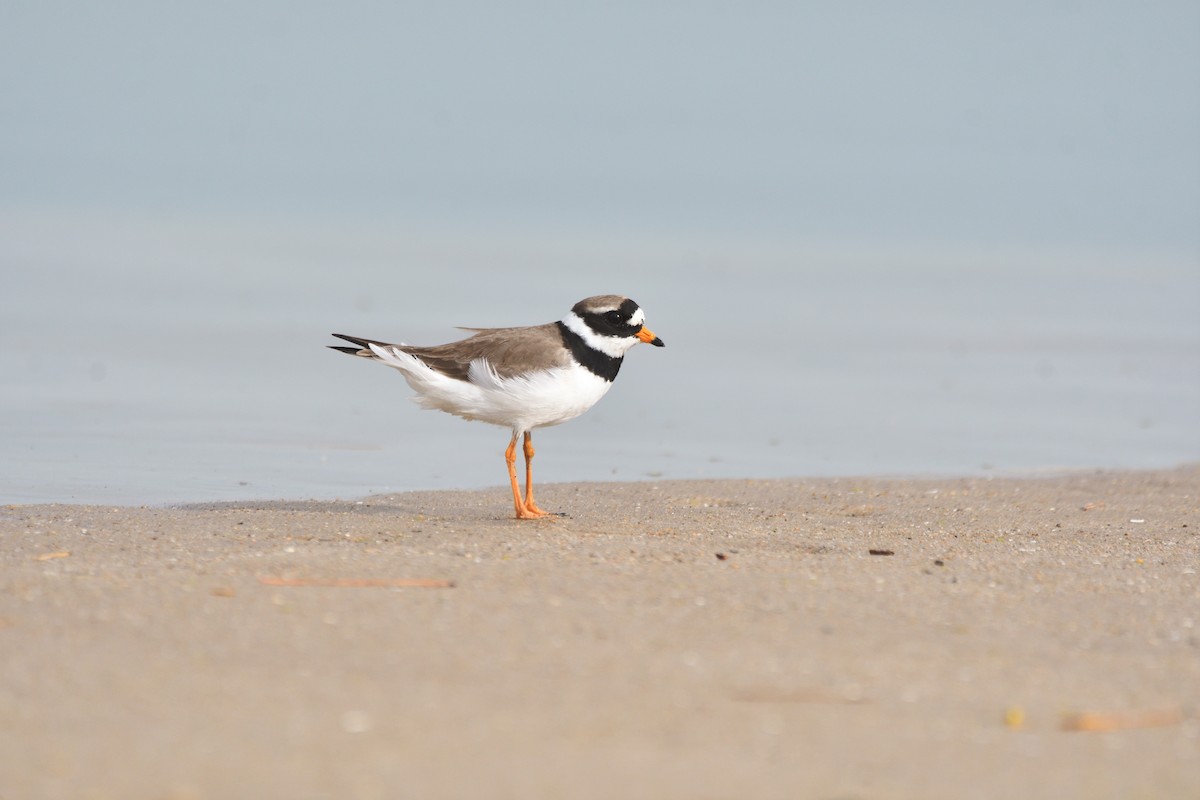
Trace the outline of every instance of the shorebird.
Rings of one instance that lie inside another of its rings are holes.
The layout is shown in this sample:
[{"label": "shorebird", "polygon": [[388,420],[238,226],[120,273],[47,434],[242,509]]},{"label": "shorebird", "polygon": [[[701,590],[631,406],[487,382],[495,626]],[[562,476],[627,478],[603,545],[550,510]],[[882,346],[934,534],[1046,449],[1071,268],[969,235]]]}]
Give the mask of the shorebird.
[{"label": "shorebird", "polygon": [[[640,342],[663,348],[664,342],[645,326],[645,314],[635,301],[619,295],[600,295],[579,301],[561,321],[527,327],[493,328],[463,328],[474,335],[462,340],[430,347],[395,344],[341,334],[331,334],[355,346],[329,346],[334,350],[378,361],[399,371],[416,394],[415,401],[425,408],[442,410],[469,420],[477,420],[509,428],[513,433],[504,455],[517,519],[534,519],[552,516],[535,503],[532,478],[532,429],[563,423],[586,412],[610,389],[627,351]],[[515,463],[518,440],[522,438],[525,463],[525,493],[520,492]]]}]

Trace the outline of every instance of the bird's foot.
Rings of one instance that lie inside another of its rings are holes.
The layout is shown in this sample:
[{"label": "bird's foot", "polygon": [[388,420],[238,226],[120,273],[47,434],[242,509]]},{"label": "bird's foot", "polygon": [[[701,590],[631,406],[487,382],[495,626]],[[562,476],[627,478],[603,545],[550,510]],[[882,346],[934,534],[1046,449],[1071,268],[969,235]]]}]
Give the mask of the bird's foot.
[{"label": "bird's foot", "polygon": [[526,505],[516,511],[516,519],[536,519],[555,518],[563,515],[545,511],[539,508],[535,505]]}]

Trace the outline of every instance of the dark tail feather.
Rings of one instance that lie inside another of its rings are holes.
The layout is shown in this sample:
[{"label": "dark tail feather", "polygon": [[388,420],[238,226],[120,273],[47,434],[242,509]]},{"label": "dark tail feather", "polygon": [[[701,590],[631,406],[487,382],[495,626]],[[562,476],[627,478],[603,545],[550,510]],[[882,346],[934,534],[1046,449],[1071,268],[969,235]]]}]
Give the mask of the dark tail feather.
[{"label": "dark tail feather", "polygon": [[374,354],[370,349],[369,344],[386,345],[387,343],[341,334],[333,333],[334,337],[353,343],[356,347],[335,346],[331,345],[327,347],[351,355],[375,358]]},{"label": "dark tail feather", "polygon": [[337,333],[333,333],[332,336],[352,343],[359,346],[361,348],[368,348],[369,343],[384,344],[380,342],[376,342],[372,340]]}]

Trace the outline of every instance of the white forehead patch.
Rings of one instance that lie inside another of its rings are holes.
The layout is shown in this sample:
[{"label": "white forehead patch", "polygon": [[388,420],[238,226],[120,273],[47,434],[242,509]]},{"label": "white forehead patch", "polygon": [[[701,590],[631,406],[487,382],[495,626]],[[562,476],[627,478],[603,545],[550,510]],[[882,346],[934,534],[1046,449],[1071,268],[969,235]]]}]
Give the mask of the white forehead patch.
[{"label": "white forehead patch", "polygon": [[629,323],[630,325],[641,326],[645,324],[645,315],[643,310],[639,307],[631,317]]}]

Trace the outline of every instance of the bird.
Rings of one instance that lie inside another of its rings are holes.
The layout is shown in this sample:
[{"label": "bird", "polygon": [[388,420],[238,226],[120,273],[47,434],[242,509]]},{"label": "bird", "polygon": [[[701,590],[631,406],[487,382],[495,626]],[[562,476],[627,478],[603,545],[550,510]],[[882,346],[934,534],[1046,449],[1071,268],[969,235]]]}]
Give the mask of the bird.
[{"label": "bird", "polygon": [[[541,509],[535,502],[532,477],[532,430],[565,422],[586,412],[609,391],[627,352],[640,342],[664,348],[664,341],[645,326],[645,311],[632,299],[619,295],[598,295],[578,301],[560,321],[525,327],[489,328],[460,328],[473,334],[467,338],[436,346],[425,347],[390,343],[337,333],[331,335],[354,346],[329,345],[330,349],[379,362],[399,371],[416,394],[413,399],[423,407],[509,428],[512,436],[504,453],[517,520],[539,519],[557,516]],[[525,493],[521,494],[516,469],[517,441],[521,440],[525,462]]]}]

